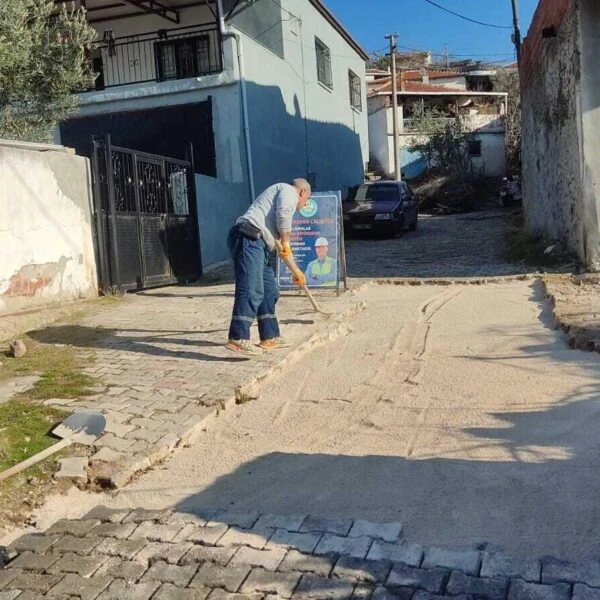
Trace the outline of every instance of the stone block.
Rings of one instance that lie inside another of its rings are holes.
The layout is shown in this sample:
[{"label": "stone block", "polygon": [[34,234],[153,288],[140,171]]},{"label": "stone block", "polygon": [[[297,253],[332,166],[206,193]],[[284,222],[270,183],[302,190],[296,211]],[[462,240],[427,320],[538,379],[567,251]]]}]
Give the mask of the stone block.
[{"label": "stone block", "polygon": [[134,584],[121,580],[114,580],[105,591],[101,593],[97,600],[149,600],[153,595],[161,584],[157,581]]},{"label": "stone block", "polygon": [[407,588],[398,588],[392,591],[382,587],[377,587],[374,591],[371,597],[371,600],[411,600],[413,597],[414,590]]},{"label": "stone block", "polygon": [[505,600],[508,584],[508,580],[502,577],[486,578],[475,577],[467,575],[461,571],[453,571],[448,582],[446,592],[451,595],[468,594],[472,595],[483,600]]},{"label": "stone block", "polygon": [[286,549],[280,548],[269,550],[260,550],[244,546],[240,547],[229,563],[231,565],[248,565],[252,567],[260,567],[268,571],[275,571],[286,555]]},{"label": "stone block", "polygon": [[266,545],[274,530],[269,530],[266,532],[253,529],[251,530],[245,530],[234,527],[232,527],[219,539],[218,544],[221,546],[248,546],[257,549],[263,549]]},{"label": "stone block", "polygon": [[48,597],[70,597],[77,596],[82,600],[95,600],[110,584],[113,578],[106,576],[101,576],[89,578],[84,578],[78,575],[72,574],[68,574],[48,592]]},{"label": "stone block", "polygon": [[371,600],[373,592],[375,588],[373,586],[365,584],[358,584],[354,589],[352,596],[352,600]]},{"label": "stone block", "polygon": [[391,571],[386,585],[391,588],[406,587],[410,587],[423,590],[434,593],[441,593],[446,580],[448,576],[448,572],[441,569],[436,569],[426,570],[408,566],[404,564],[396,564]]},{"label": "stone block", "polygon": [[253,569],[241,588],[241,593],[256,594],[275,594],[281,598],[291,598],[301,576],[299,573],[275,573],[258,568]]},{"label": "stone block", "polygon": [[39,553],[45,553],[62,537],[55,535],[27,534],[12,542],[7,548],[6,553],[10,557],[20,552],[29,551]]},{"label": "stone block", "polygon": [[225,567],[215,565],[208,563],[204,563],[198,570],[198,571],[188,587],[213,588],[222,588],[229,592],[237,592],[243,582],[251,571],[251,568],[247,566]]},{"label": "stone block", "polygon": [[141,579],[140,582],[157,581],[171,583],[180,587],[186,587],[192,579],[196,572],[197,568],[195,565],[179,566],[169,564],[163,561],[157,561],[149,568]]},{"label": "stone block", "polygon": [[296,571],[301,572],[308,572],[325,577],[329,575],[333,568],[335,560],[329,556],[318,556],[307,554],[303,554],[295,550],[290,550],[286,555],[282,562],[279,566],[278,570],[282,572]]},{"label": "stone block", "polygon": [[[21,572],[16,570],[12,572],[16,575],[13,579],[12,577],[9,585],[11,589],[19,589],[25,591],[32,591],[42,594],[46,593],[54,587],[64,576],[56,574],[48,574],[28,572]],[[2,585],[0,580],[0,587]]]},{"label": "stone block", "polygon": [[535,558],[519,557],[496,553],[484,553],[480,575],[483,577],[494,577],[519,578],[530,582],[539,583],[541,575],[541,561]]},{"label": "stone block", "polygon": [[66,553],[56,562],[46,569],[48,573],[74,573],[86,577],[92,576],[103,564],[107,560],[106,556],[96,556],[92,557],[82,556],[71,553]]},{"label": "stone block", "polygon": [[133,559],[137,562],[150,565],[158,561],[163,561],[172,564],[178,564],[180,560],[194,545],[190,543],[185,543],[173,544],[167,543],[156,542],[147,544]]},{"label": "stone block", "polygon": [[135,440],[133,439],[127,439],[115,436],[115,435],[110,433],[106,433],[96,441],[94,445],[98,447],[107,447],[118,452],[125,452],[131,447]]},{"label": "stone block", "polygon": [[211,562],[223,566],[229,563],[230,560],[237,551],[237,547],[215,547],[199,545],[192,545],[189,551],[180,559],[179,564],[188,565],[200,564],[206,562]]},{"label": "stone block", "polygon": [[102,522],[116,523],[120,523],[132,512],[131,509],[118,509],[108,508],[104,506],[97,506],[87,513],[82,519],[96,519]]},{"label": "stone block", "polygon": [[137,582],[142,576],[148,568],[148,565],[130,561],[123,560],[117,557],[107,557],[107,560],[96,573],[96,575],[107,575],[117,579],[122,579],[129,583]]},{"label": "stone block", "polygon": [[600,600],[600,589],[596,588],[592,588],[587,586],[583,584],[575,584],[573,588],[572,600]]},{"label": "stone block", "polygon": [[334,519],[320,518],[314,517],[309,515],[303,523],[300,529],[301,532],[313,532],[332,533],[342,536],[346,536],[349,532],[353,524],[353,520],[348,518]]},{"label": "stone block", "polygon": [[262,514],[259,518],[255,525],[255,529],[282,529],[293,532],[299,530],[308,515],[292,515],[288,516],[268,514]]},{"label": "stone block", "polygon": [[193,525],[197,527],[203,527],[207,525],[207,520],[203,517],[199,515],[194,514],[185,512],[175,512],[169,516],[165,523],[172,526],[180,525],[182,529],[186,525]]},{"label": "stone block", "polygon": [[518,579],[510,581],[509,593],[506,600],[569,600],[571,595],[570,584],[564,584],[548,585],[528,583]]},{"label": "stone block", "polygon": [[96,547],[95,552],[107,555],[120,557],[126,560],[131,560],[144,548],[147,543],[145,540],[121,540],[113,538],[104,538],[100,544]]},{"label": "stone block", "polygon": [[137,526],[135,523],[128,523],[126,524],[118,523],[103,522],[90,532],[90,536],[103,537],[109,537],[119,539],[126,539],[136,530]]},{"label": "stone block", "polygon": [[392,566],[388,561],[373,561],[345,556],[342,556],[337,562],[331,576],[343,579],[350,579],[356,581],[383,584],[387,578]]},{"label": "stone block", "polygon": [[24,571],[34,571],[43,572],[58,560],[62,555],[53,553],[44,554],[27,551],[19,555],[7,565],[6,569],[21,569]]},{"label": "stone block", "polygon": [[263,596],[261,595],[258,596],[253,594],[243,594],[231,593],[221,589],[215,589],[210,596],[210,600],[263,600]]},{"label": "stone block", "polygon": [[76,520],[62,519],[58,521],[47,530],[46,535],[61,534],[67,534],[78,537],[86,536],[88,534],[97,526],[101,523],[99,520],[94,519]]},{"label": "stone block", "polygon": [[0,569],[0,590],[7,588],[12,581],[18,576],[23,574],[23,571],[16,569]]},{"label": "stone block", "polygon": [[162,584],[161,586],[153,597],[153,600],[206,600],[213,590],[208,588],[188,588],[184,589],[170,584]]},{"label": "stone block", "polygon": [[372,538],[366,536],[353,538],[337,536],[333,534],[324,534],[315,550],[315,554],[333,554],[346,555],[357,558],[365,558],[373,542]]},{"label": "stone block", "polygon": [[119,423],[115,421],[107,420],[105,432],[112,434],[120,438],[124,438],[127,434],[135,429],[134,425]]},{"label": "stone block", "polygon": [[[411,600],[447,600],[450,596],[434,594],[429,592],[423,591],[417,591]],[[462,594],[452,597],[452,600],[474,600],[473,596],[469,595]]]},{"label": "stone block", "polygon": [[257,512],[239,513],[221,509],[213,513],[211,520],[216,523],[223,523],[230,526],[236,526],[243,529],[251,529],[256,524],[261,514]]},{"label": "stone block", "polygon": [[178,543],[187,541],[198,544],[213,545],[220,541],[228,529],[227,525],[223,524],[214,526],[198,527],[191,525],[184,527],[173,541]]},{"label": "stone block", "polygon": [[551,584],[563,582],[574,583],[583,583],[592,587],[600,587],[600,562],[594,561],[589,561],[578,563],[573,563],[561,560],[551,557],[543,557],[542,584]]},{"label": "stone block", "polygon": [[129,539],[146,539],[150,541],[165,542],[170,542],[174,540],[179,532],[183,529],[183,526],[175,525],[175,526],[157,523],[150,521],[146,521],[139,524],[135,531],[130,535]]},{"label": "stone block", "polygon": [[121,461],[127,457],[127,454],[120,452],[115,451],[107,446],[103,446],[98,452],[91,456],[90,461],[92,465],[99,462],[106,463],[117,463]]},{"label": "stone block", "polygon": [[432,547],[425,551],[424,559],[422,564],[422,568],[426,569],[438,567],[460,571],[470,575],[477,575],[480,563],[480,554],[475,551],[453,551]]},{"label": "stone block", "polygon": [[144,521],[165,522],[172,514],[172,509],[145,509],[139,508],[130,512],[123,520],[124,524],[131,522],[136,523],[143,523]]},{"label": "stone block", "polygon": [[66,535],[59,540],[53,547],[53,551],[64,553],[73,553],[83,555],[89,555],[101,542],[101,538],[91,537],[81,538],[69,535]]},{"label": "stone block", "polygon": [[349,537],[355,537],[368,536],[373,538],[391,542],[397,541],[401,534],[403,526],[400,522],[380,523],[369,522],[369,521],[359,519],[354,521],[354,523],[348,534]]},{"label": "stone block", "polygon": [[305,574],[302,577],[292,598],[302,600],[307,599],[330,600],[350,600],[354,589],[354,582],[351,582],[338,579],[329,579],[310,574]]},{"label": "stone block", "polygon": [[289,548],[297,550],[301,552],[311,553],[313,552],[322,536],[322,534],[318,532],[305,533],[291,532],[284,529],[277,529],[270,538],[266,548]]},{"label": "stone block", "polygon": [[423,549],[420,545],[403,543],[393,543],[374,541],[367,556],[368,560],[385,560],[397,563],[402,563],[411,566],[416,567],[420,566],[423,555]]},{"label": "stone block", "polygon": [[20,594],[23,598],[22,591],[17,589],[15,590],[0,591],[0,600],[13,600],[19,596]]}]

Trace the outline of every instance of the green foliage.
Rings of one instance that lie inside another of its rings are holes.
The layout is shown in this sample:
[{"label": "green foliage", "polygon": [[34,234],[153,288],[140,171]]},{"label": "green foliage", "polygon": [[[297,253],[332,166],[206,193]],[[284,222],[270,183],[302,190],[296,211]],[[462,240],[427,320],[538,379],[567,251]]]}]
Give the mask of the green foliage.
[{"label": "green foliage", "polygon": [[508,93],[508,102],[506,118],[506,152],[509,171],[516,175],[520,175],[521,169],[521,147],[522,137],[520,88],[519,75],[517,71],[505,70],[499,70],[497,74],[493,79],[493,87],[495,91]]},{"label": "green foliage", "polygon": [[59,9],[52,0],[0,0],[0,137],[32,141],[47,141],[53,127],[75,110],[77,101],[73,93],[90,87],[94,80],[90,64],[86,57],[86,52],[91,46],[96,32],[87,24],[84,10],[62,4]]},{"label": "green foliage", "polygon": [[465,179],[472,179],[474,175],[472,162],[469,152],[469,141],[471,136],[463,130],[463,126],[459,117],[450,117],[442,110],[434,107],[423,109],[420,104],[416,103],[411,110],[415,120],[415,128],[418,133],[418,137],[409,150],[416,153],[420,153],[426,160],[430,169],[434,168],[442,173]]}]

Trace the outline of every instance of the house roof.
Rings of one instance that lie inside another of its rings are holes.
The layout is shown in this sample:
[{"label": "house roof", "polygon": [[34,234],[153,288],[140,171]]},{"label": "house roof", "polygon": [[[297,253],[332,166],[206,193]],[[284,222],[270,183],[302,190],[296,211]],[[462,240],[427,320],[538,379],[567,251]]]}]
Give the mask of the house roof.
[{"label": "house roof", "polygon": [[461,76],[464,74],[457,71],[448,71],[427,69],[419,70],[408,70],[403,72],[405,81],[410,80],[421,80],[423,75],[424,70],[430,79],[436,79],[453,78]]},{"label": "house roof", "polygon": [[368,54],[350,34],[347,30],[327,7],[322,0],[308,0],[326,19],[355,51],[366,61],[370,58]]},{"label": "house roof", "polygon": [[[420,93],[435,92],[445,92],[452,93],[465,91],[465,87],[451,87],[422,82],[404,78],[403,82],[400,74],[397,78],[397,88],[398,92]],[[368,87],[374,95],[387,94],[392,94],[392,82],[390,77],[383,82],[379,81],[373,82],[369,82]]]},{"label": "house roof", "polygon": [[[128,16],[133,16],[151,11],[164,11],[165,18],[174,19],[177,14],[177,9],[181,9],[209,4],[218,4],[217,0],[159,0],[153,4],[152,0],[85,0],[85,5],[88,12],[90,22],[106,20]],[[367,53],[327,7],[322,0],[308,0],[317,10],[334,28],[351,47],[366,61],[370,58]],[[54,0],[55,4],[62,5],[72,0]],[[78,1],[83,4],[82,0]]]}]

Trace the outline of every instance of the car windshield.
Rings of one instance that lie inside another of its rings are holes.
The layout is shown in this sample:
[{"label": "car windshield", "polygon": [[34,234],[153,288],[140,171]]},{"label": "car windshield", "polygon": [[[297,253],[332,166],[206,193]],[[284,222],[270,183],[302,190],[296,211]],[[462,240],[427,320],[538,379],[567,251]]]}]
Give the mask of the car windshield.
[{"label": "car windshield", "polygon": [[360,186],[356,192],[355,201],[359,203],[374,202],[383,202],[396,203],[399,201],[398,190],[397,186],[393,185],[369,185],[365,186]]}]

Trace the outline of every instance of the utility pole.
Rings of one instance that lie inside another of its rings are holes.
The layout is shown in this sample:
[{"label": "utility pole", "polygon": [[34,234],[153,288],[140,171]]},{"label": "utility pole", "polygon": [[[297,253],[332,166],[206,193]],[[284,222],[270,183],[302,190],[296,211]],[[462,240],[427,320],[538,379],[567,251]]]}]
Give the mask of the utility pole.
[{"label": "utility pole", "polygon": [[393,120],[394,170],[394,176],[395,180],[401,180],[401,170],[399,162],[399,142],[398,119],[397,77],[396,60],[396,40],[397,34],[391,34],[385,37],[390,43],[391,66],[392,86],[392,110]]},{"label": "utility pole", "polygon": [[445,59],[445,66],[448,70],[449,66],[449,57],[448,46],[446,42],[445,45],[444,53]]},{"label": "utility pole", "polygon": [[517,63],[520,64],[521,54],[521,37],[519,19],[519,15],[518,0],[512,0],[513,20],[514,27],[513,40],[516,49]]}]

